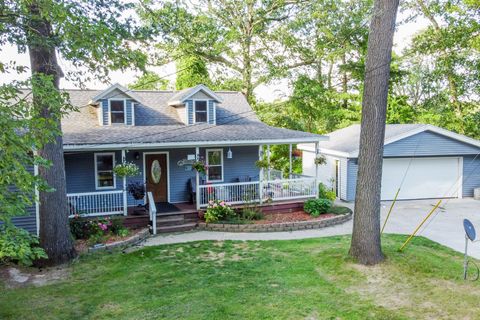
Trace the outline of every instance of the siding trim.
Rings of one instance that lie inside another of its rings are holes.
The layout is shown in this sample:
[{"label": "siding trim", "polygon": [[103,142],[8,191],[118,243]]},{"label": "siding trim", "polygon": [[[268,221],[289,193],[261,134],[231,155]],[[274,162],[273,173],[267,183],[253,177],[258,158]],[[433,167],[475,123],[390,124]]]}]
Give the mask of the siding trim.
[{"label": "siding trim", "polygon": [[[113,173],[113,169],[115,166],[116,161],[115,160],[115,152],[96,152],[98,153],[94,153],[94,162],[95,182],[95,189],[98,190],[111,190],[116,189],[116,176],[114,172]],[[98,186],[97,157],[99,155],[111,155],[112,157],[112,164],[113,182],[113,186],[111,187],[100,187]]]},{"label": "siding trim", "polygon": [[200,146],[204,147],[211,146],[237,146],[262,145],[269,144],[273,145],[294,143],[305,143],[329,140],[327,137],[316,137],[314,138],[299,138],[260,140],[262,139],[254,140],[243,140],[245,141],[237,140],[202,141],[180,142],[148,143],[133,143],[103,144],[81,144],[77,145],[71,144],[64,145],[64,150],[71,151],[117,150],[118,149],[125,148],[129,150],[149,148],[186,148]]},{"label": "siding trim", "polygon": [[[224,157],[223,148],[217,148],[213,149],[206,149],[205,151],[206,159],[205,157],[207,167],[206,178],[206,182],[216,182],[214,183],[223,182],[224,180]],[[211,180],[209,179],[208,170],[209,163],[208,162],[208,153],[212,151],[220,151],[221,153],[221,165],[222,171],[221,169],[222,174],[221,176],[221,180]]]},{"label": "siding trim", "polygon": [[[146,182],[146,164],[145,166],[146,155],[161,154],[165,154],[166,156],[167,176],[167,200],[170,204],[170,170],[169,155],[169,151],[155,151],[151,152],[143,152],[143,181]],[[147,196],[145,191],[144,202],[145,205],[146,203],[146,198]]]},{"label": "siding trim", "polygon": [[193,114],[192,121],[193,119],[193,124],[197,124],[196,117],[196,103],[197,101],[202,102],[203,100],[206,104],[206,122],[197,122],[202,124],[204,123],[209,124],[210,115],[209,108],[209,100],[205,99],[194,99],[193,101],[192,99],[193,105]]},{"label": "siding trim", "polygon": [[[112,124],[111,121],[111,101],[123,101],[124,111],[124,124],[127,125],[127,99],[115,98],[110,98],[112,99],[108,99],[108,125],[111,126]],[[116,123],[112,125],[119,125],[118,124],[120,123]]]}]

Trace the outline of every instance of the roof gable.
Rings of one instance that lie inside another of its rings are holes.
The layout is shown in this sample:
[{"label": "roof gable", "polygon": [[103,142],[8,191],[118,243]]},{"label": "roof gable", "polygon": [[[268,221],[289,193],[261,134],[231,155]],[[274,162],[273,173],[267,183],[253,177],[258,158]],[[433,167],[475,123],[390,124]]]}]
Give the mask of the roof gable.
[{"label": "roof gable", "polygon": [[200,84],[192,88],[187,88],[179,91],[170,98],[168,102],[168,105],[172,106],[174,105],[178,105],[182,104],[187,100],[200,92],[209,97],[217,102],[222,102],[223,100],[221,97],[204,85]]},{"label": "roof gable", "polygon": [[[100,92],[95,96],[91,99],[94,101],[98,101],[102,99],[112,99],[117,97],[119,99],[123,98],[126,96],[130,98],[139,102],[141,102],[141,99],[135,94],[133,90],[128,89],[117,83],[115,83],[108,88]],[[119,92],[116,94],[112,94],[116,91]]]},{"label": "roof gable", "polygon": [[[392,144],[399,142],[405,139],[408,145],[408,138],[424,132],[429,132],[433,134],[429,137],[435,140],[439,148],[449,145],[453,142],[457,143],[457,146],[463,146],[463,152],[469,153],[480,148],[480,141],[468,137],[454,132],[431,125],[425,124],[386,124],[385,141],[384,145],[386,149]],[[320,148],[323,153],[349,158],[358,158],[360,134],[360,125],[356,124],[333,132],[328,135],[329,141],[320,142]],[[443,137],[444,145],[440,144],[442,140],[437,137]],[[456,155],[461,153],[458,149]],[[434,154],[432,149],[431,153]]]}]

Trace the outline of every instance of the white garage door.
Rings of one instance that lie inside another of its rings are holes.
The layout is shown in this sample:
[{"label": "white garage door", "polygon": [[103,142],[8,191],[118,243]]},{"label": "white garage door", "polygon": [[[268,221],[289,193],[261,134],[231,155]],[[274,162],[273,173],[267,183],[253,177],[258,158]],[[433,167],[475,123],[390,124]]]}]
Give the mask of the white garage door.
[{"label": "white garage door", "polygon": [[399,194],[398,199],[417,199],[440,198],[455,198],[461,196],[461,158],[452,158],[404,158],[384,159],[383,165],[382,188],[382,200],[393,200],[397,191],[406,172],[405,180]]}]

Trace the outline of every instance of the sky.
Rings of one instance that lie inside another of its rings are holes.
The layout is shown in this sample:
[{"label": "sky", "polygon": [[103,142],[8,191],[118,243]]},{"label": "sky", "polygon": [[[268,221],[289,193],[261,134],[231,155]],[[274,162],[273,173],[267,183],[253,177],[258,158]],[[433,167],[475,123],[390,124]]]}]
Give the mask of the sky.
[{"label": "sky", "polygon": [[[417,32],[425,28],[428,24],[427,20],[419,18],[417,21],[407,23],[398,26],[394,36],[394,46],[393,50],[399,55],[403,49],[408,46],[413,35]],[[254,90],[257,97],[264,101],[269,102],[287,97],[291,91],[288,84],[288,80],[284,79],[273,82],[267,85],[261,85]],[[5,45],[1,47],[0,56],[0,61],[5,62],[10,61],[14,61],[19,65],[29,66],[29,59],[27,53],[19,54],[15,46]],[[111,72],[111,83],[119,82],[122,86],[133,82],[139,74],[132,70],[124,72]],[[172,63],[160,68],[151,69],[161,76],[171,75],[168,79],[173,82],[176,76],[170,74],[175,74],[175,65]],[[27,74],[20,75],[14,74],[3,74],[0,80],[0,84],[8,83],[13,80],[22,80],[26,78]],[[110,84],[97,81],[87,82],[87,87],[91,89],[106,89]],[[65,73],[74,67],[69,62],[59,57],[59,65]],[[69,89],[76,88],[76,84],[62,79],[60,85],[63,89]],[[399,13],[396,21],[402,21],[408,14],[408,12]]]}]

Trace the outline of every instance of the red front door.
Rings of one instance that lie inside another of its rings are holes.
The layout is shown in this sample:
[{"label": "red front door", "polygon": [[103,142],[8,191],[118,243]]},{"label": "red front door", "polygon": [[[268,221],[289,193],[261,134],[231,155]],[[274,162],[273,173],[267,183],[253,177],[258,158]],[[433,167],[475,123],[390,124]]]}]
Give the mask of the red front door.
[{"label": "red front door", "polygon": [[152,192],[153,197],[155,202],[167,202],[168,200],[167,165],[167,158],[166,154],[153,154],[149,155],[146,155],[145,160],[146,164],[145,168],[146,186],[146,192]]}]

